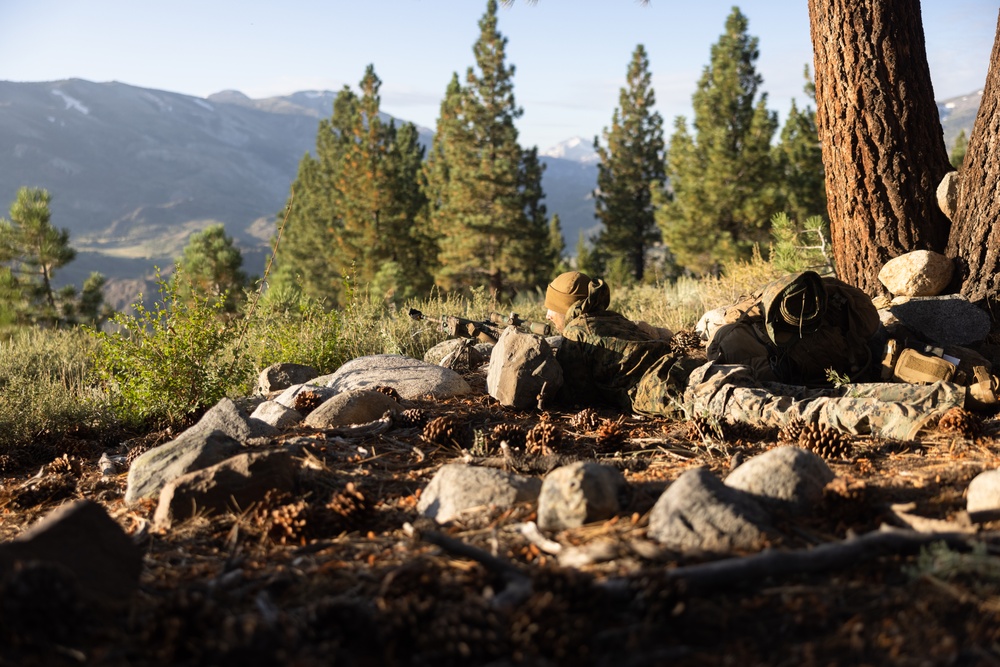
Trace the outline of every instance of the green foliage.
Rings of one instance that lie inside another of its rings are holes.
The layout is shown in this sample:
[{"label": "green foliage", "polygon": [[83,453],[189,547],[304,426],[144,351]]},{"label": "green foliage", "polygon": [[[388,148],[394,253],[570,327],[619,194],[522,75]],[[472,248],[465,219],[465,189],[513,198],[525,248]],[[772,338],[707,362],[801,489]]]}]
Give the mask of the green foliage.
[{"label": "green foliage", "polygon": [[182,299],[192,301],[196,293],[201,298],[221,301],[223,313],[232,314],[236,312],[244,298],[244,291],[247,286],[247,276],[242,270],[243,258],[239,249],[235,247],[233,238],[226,234],[222,224],[210,226],[192,235],[183,251],[183,256],[176,261],[181,270],[177,275],[185,278],[174,285]]},{"label": "green foliage", "polygon": [[[814,110],[808,106],[800,112],[793,98],[789,113],[781,132],[780,143],[774,147],[772,156],[775,166],[777,183],[780,189],[780,205],[793,219],[804,220],[812,216],[826,216],[827,206],[825,187],[825,175]],[[805,72],[807,95],[813,90],[812,78],[806,65]]]},{"label": "green foliage", "polygon": [[768,220],[778,209],[770,142],[777,128],[777,117],[766,109],[767,94],[757,95],[762,80],[754,68],[758,56],[757,39],[747,34],[748,20],[734,7],[726,22],[726,31],[711,49],[711,64],[705,68],[693,97],[694,117],[694,134],[690,134],[684,117],[677,117],[668,153],[667,188],[656,197],[656,219],[662,231],[664,240],[680,265],[696,275],[717,274],[728,260],[749,258],[755,245],[765,240]]},{"label": "green foliage", "polygon": [[339,311],[330,309],[323,303],[292,288],[271,288],[265,295],[246,326],[246,359],[258,371],[278,362],[299,363],[312,366],[324,373],[331,372],[345,360],[342,345],[343,316]]},{"label": "green foliage", "polygon": [[140,301],[132,305],[135,314],[119,313],[110,320],[118,328],[115,332],[93,331],[100,344],[95,359],[95,368],[120,418],[130,424],[157,422],[181,425],[197,412],[213,405],[228,394],[247,393],[253,382],[253,369],[237,347],[239,341],[237,323],[222,318],[223,301],[202,296],[194,292],[189,300],[181,297],[176,286],[181,277],[173,281],[162,280],[157,272],[160,299],[149,308]]},{"label": "green foliage", "polygon": [[817,215],[808,218],[800,224],[790,218],[785,212],[774,214],[771,220],[771,234],[773,240],[770,253],[771,263],[779,270],[788,273],[798,272],[810,269],[822,273],[832,273],[831,247],[829,237],[829,224],[825,218]]},{"label": "green foliage", "polygon": [[625,267],[633,280],[643,280],[648,247],[660,240],[660,232],[655,221],[651,185],[665,179],[664,146],[661,115],[653,110],[655,99],[646,51],[640,43],[636,48],[627,71],[627,86],[620,90],[619,106],[613,113],[611,128],[603,131],[604,147],[595,137],[594,146],[600,159],[595,197],[596,215],[604,227],[595,240],[595,245],[618,266]]},{"label": "green foliage", "polygon": [[967,582],[980,592],[988,590],[995,596],[997,586],[1000,585],[1000,558],[990,554],[986,544],[982,542],[974,542],[969,553],[949,548],[944,541],[931,544],[921,549],[914,566],[905,568],[906,573],[913,578],[930,577],[951,582]]},{"label": "green foliage", "polygon": [[949,155],[950,162],[955,169],[960,169],[964,163],[965,156],[967,151],[968,141],[964,128],[959,133],[955,140],[950,156]]}]

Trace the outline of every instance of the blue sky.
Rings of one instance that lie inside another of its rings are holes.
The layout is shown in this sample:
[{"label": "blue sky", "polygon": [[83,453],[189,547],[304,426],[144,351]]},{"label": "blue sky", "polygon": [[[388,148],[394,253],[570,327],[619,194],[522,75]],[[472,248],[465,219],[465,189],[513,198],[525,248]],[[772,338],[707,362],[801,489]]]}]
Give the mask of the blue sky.
[{"label": "blue sky", "polygon": [[[303,90],[338,90],[346,84],[356,89],[366,65],[373,64],[380,79],[383,111],[433,129],[445,87],[455,71],[461,76],[474,62],[472,47],[479,34],[478,22],[485,10],[486,0],[211,0],[0,0],[0,81],[52,81],[75,77],[96,81],[114,81],[203,97],[225,89],[236,89],[256,98]],[[771,108],[783,117],[793,97],[804,104],[802,69],[812,61],[806,0],[681,1],[653,0],[644,6],[636,0],[540,0],[534,4],[519,0],[499,12],[499,29],[508,39],[508,63],[515,65],[515,97],[525,113],[518,123],[522,145],[545,148],[576,135],[591,139],[609,125],[633,50],[641,42],[648,52],[658,106],[669,137],[675,115],[691,116],[690,97],[734,3],[749,18],[749,32],[760,39],[758,67]],[[937,100],[977,91],[983,86],[997,22],[998,4],[983,0],[924,0],[922,8],[929,63]]]}]

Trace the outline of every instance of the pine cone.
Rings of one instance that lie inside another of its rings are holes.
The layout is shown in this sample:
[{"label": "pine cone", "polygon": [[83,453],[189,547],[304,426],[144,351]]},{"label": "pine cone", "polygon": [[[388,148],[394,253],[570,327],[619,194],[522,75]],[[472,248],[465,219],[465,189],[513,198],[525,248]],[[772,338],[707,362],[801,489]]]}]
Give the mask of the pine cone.
[{"label": "pine cone", "polygon": [[460,449],[468,449],[473,443],[474,435],[470,426],[451,416],[446,416],[435,417],[425,425],[421,437],[426,442],[435,445]]},{"label": "pine cone", "polygon": [[689,421],[687,436],[689,440],[695,441],[699,441],[707,439],[721,439],[722,433],[720,426],[715,420],[699,416],[693,418]]},{"label": "pine cone", "polygon": [[68,474],[61,474],[55,475],[49,474],[35,480],[18,490],[12,501],[14,506],[22,509],[26,509],[47,502],[64,500],[74,495],[78,487],[76,478]]},{"label": "pine cone", "polygon": [[947,433],[955,433],[965,438],[973,439],[982,433],[982,421],[978,416],[969,411],[959,407],[955,407],[948,410],[944,413],[938,423],[938,430]]},{"label": "pine cone", "polygon": [[851,442],[840,432],[817,423],[812,423],[804,427],[799,437],[799,446],[813,452],[826,460],[840,460],[849,458],[854,450]]},{"label": "pine cone", "polygon": [[756,442],[762,439],[761,429],[754,425],[746,422],[738,421],[735,422],[727,421],[721,424],[721,428],[723,435],[723,439],[727,442],[735,443],[739,441]]},{"label": "pine cone", "polygon": [[69,456],[64,454],[45,465],[45,472],[48,474],[61,475],[65,474],[75,478],[79,478],[82,472],[82,463],[78,458]]},{"label": "pine cone", "polygon": [[136,459],[150,449],[151,449],[151,445],[148,443],[140,443],[130,448],[126,454],[126,463],[127,467],[130,467]]},{"label": "pine cone", "polygon": [[700,335],[693,331],[689,330],[682,330],[674,334],[670,341],[671,351],[675,353],[683,353],[689,350],[696,350],[701,348],[703,343]]},{"label": "pine cone", "polygon": [[348,482],[342,490],[334,492],[329,500],[324,506],[328,528],[332,520],[335,529],[330,531],[332,533],[355,529],[362,524],[372,509],[372,504],[355,486],[352,482]]},{"label": "pine cone", "polygon": [[305,417],[322,404],[325,400],[321,395],[315,392],[306,390],[299,393],[294,397],[293,408]]},{"label": "pine cone", "polygon": [[793,419],[780,428],[778,436],[779,440],[784,442],[797,443],[805,427],[805,422],[800,419]]},{"label": "pine cone", "polygon": [[275,542],[282,545],[289,544],[297,544],[302,542],[308,522],[306,516],[308,505],[306,501],[301,500],[279,506],[270,512],[268,531],[268,536]]},{"label": "pine cone", "polygon": [[596,443],[599,449],[603,451],[613,451],[619,448],[623,443],[627,441],[627,435],[620,422],[608,420],[604,420],[596,430]]},{"label": "pine cone", "polygon": [[601,419],[598,415],[597,411],[592,408],[585,408],[571,417],[569,421],[570,425],[575,429],[584,432],[593,430],[601,425]]},{"label": "pine cone", "polygon": [[542,421],[527,432],[526,439],[526,449],[528,453],[539,455],[551,455],[560,445],[562,438],[562,432],[560,428],[553,423],[548,421]]},{"label": "pine cone", "polygon": [[401,396],[395,388],[391,386],[376,386],[373,390],[384,394],[395,400],[397,402],[401,402]]},{"label": "pine cone", "polygon": [[526,445],[526,433],[522,427],[518,425],[510,423],[503,423],[495,425],[489,437],[490,444],[499,447],[501,442],[506,442],[509,448],[515,450],[523,450]]},{"label": "pine cone", "polygon": [[402,411],[396,419],[396,422],[400,427],[407,428],[419,426],[424,426],[428,420],[428,415],[426,411],[420,408],[411,408]]}]

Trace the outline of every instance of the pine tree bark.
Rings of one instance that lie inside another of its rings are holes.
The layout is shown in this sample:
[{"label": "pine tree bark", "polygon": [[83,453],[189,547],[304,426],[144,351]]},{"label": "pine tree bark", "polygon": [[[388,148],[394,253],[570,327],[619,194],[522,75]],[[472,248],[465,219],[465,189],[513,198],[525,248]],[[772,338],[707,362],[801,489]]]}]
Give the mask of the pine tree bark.
[{"label": "pine tree bark", "polygon": [[1000,216],[1000,197],[997,192],[1000,181],[1000,106],[1000,16],[984,90],[961,172],[956,213],[947,248],[948,257],[957,257],[963,281],[961,293],[974,302],[988,301],[994,303],[1000,301],[1000,229],[996,226]]},{"label": "pine tree bark", "polygon": [[808,0],[816,82],[817,127],[823,155],[833,251],[839,278],[873,295],[885,292],[876,275],[887,260],[910,251],[922,249],[944,252],[951,223],[936,205],[936,186],[950,168],[927,63],[919,0]]}]

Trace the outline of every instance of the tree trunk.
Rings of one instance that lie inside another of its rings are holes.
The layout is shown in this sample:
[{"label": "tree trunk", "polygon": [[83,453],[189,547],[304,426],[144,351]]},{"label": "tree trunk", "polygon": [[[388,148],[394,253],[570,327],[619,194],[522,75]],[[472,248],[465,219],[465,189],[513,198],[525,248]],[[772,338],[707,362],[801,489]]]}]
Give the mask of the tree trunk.
[{"label": "tree trunk", "polygon": [[949,256],[958,258],[963,280],[961,293],[974,302],[1000,302],[1000,231],[996,224],[1000,216],[1000,196],[997,191],[1000,180],[1000,65],[1000,19],[998,25],[985,87],[961,171],[957,208],[947,250]]},{"label": "tree trunk", "polygon": [[951,223],[936,204],[936,187],[950,167],[934,96],[927,62],[918,0],[808,0],[816,82],[817,126],[825,170],[832,243],[838,277],[874,296],[885,291],[876,276],[886,261],[907,252],[922,249],[944,252]]}]

